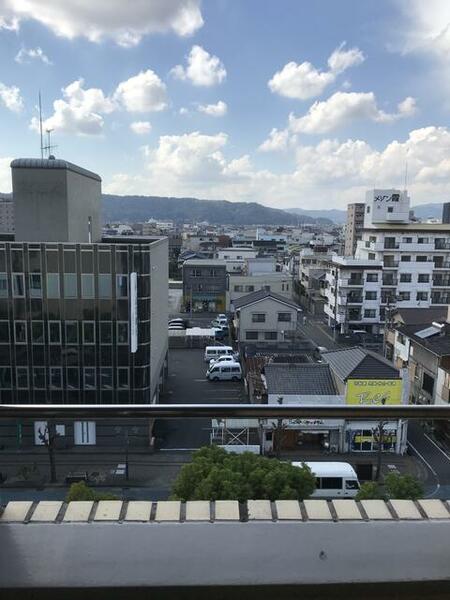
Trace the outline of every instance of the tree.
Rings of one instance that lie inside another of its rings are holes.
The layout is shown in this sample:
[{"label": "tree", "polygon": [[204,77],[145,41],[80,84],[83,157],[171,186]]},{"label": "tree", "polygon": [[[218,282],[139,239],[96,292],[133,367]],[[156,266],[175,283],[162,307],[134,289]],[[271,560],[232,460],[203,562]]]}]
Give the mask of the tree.
[{"label": "tree", "polygon": [[363,484],[362,483],[361,487],[356,496],[356,500],[382,499],[386,498],[385,497],[381,490],[380,485],[376,482],[367,482]]},{"label": "tree", "polygon": [[242,454],[229,453],[217,446],[202,448],[194,453],[192,462],[183,466],[172,488],[172,499],[189,500],[234,500],[245,501],[249,499],[294,499],[301,500],[310,496],[315,488],[315,477],[306,465],[299,468],[287,463],[246,452]]},{"label": "tree", "polygon": [[79,481],[81,482],[72,483],[66,496],[65,502],[80,501],[88,501],[111,500],[118,500],[117,496],[107,493],[100,493],[87,486],[87,484],[83,481]]},{"label": "tree", "polygon": [[56,470],[56,462],[55,457],[56,441],[59,435],[56,431],[56,427],[54,423],[50,422],[46,424],[43,430],[39,428],[38,433],[39,438],[42,443],[46,446],[48,453],[49,458],[50,474],[50,483],[57,483]]},{"label": "tree", "polygon": [[416,500],[422,497],[424,492],[423,485],[415,478],[409,474],[403,475],[396,473],[389,473],[385,478],[384,482],[388,497],[394,499],[407,499]]}]

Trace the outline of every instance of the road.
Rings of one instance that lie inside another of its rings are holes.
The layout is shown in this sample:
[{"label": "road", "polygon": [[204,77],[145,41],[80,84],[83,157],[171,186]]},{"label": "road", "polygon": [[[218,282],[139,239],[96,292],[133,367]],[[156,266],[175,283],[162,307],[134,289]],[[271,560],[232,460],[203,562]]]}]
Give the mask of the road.
[{"label": "road", "polygon": [[424,432],[422,427],[417,423],[410,421],[408,425],[408,443],[411,453],[416,456],[423,462],[427,469],[428,475],[425,485],[427,497],[440,498],[450,498],[450,456],[443,450]]}]

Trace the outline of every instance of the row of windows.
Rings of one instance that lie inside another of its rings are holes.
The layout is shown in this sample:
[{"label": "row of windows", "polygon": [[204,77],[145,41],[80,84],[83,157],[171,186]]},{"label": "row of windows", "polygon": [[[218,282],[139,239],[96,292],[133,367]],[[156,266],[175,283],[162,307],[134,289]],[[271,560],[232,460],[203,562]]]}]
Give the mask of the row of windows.
[{"label": "row of windows", "polygon": [[[78,298],[79,294],[77,273],[64,273],[63,280],[64,290],[62,294],[60,288],[61,280],[59,273],[48,273],[46,276],[46,284],[47,291],[46,296],[49,298]],[[43,295],[43,282],[41,273],[31,273],[28,277],[28,293],[31,298],[41,298]],[[97,276],[98,284],[98,298],[112,298],[112,278],[110,274],[100,274]],[[81,298],[95,298],[95,282],[93,274],[81,274]],[[11,277],[13,297],[24,297],[26,292],[25,283],[25,275],[22,273],[12,273]],[[116,297],[120,298],[124,298],[128,297],[128,275],[116,275]],[[0,273],[0,297],[8,297],[8,278],[7,273]]]},{"label": "row of windows", "polygon": [[[278,339],[278,335],[277,331],[267,331],[265,332],[261,332],[262,333],[264,334],[264,340],[269,341]],[[259,333],[261,333],[257,331],[246,331],[246,332],[245,336],[246,340],[258,340],[259,338]]]},{"label": "row of windows", "polygon": [[[411,299],[411,292],[400,291],[398,294],[398,300],[401,301],[410,301]],[[428,292],[423,292],[419,291],[421,292],[416,292],[416,301],[428,301]]]},{"label": "row of windows", "polygon": [[[13,370],[9,367],[0,367],[0,389],[45,389],[48,387],[51,389],[63,389],[63,369],[60,367],[50,367],[48,371],[45,367],[34,367],[29,371],[28,367],[16,367],[14,371],[15,379],[13,382]],[[112,367],[102,367],[98,369],[94,367],[85,367],[81,370],[75,367],[66,367],[65,372],[65,387],[68,389],[82,389],[86,390],[97,389],[113,389],[114,384]],[[116,387],[119,389],[129,389],[129,367],[118,367],[116,370]]]},{"label": "row of windows", "polygon": [[[278,322],[291,322],[292,318],[292,314],[289,312],[279,312],[277,318]],[[266,314],[264,313],[252,313],[252,322],[255,323],[262,323],[266,322]]]},{"label": "row of windows", "polygon": [[224,272],[213,269],[204,269],[198,268],[196,269],[192,269],[191,272],[191,276],[194,277],[217,277],[224,274],[222,273]]},{"label": "row of windows", "polygon": [[[35,344],[56,344],[60,345],[62,343],[62,332],[64,331],[65,344],[76,344],[80,343],[87,344],[96,344],[96,321],[67,321],[63,322],[59,321],[47,321],[47,340],[45,340],[45,332],[44,321],[31,321],[31,342]],[[99,340],[100,344],[112,344],[113,340],[113,322],[109,321],[100,321],[98,329]],[[28,330],[26,321],[14,321],[14,328],[13,335],[15,344],[28,344]],[[128,344],[129,340],[129,325],[127,321],[118,321],[116,324],[116,344]],[[0,343],[11,343],[10,334],[9,321],[0,321]]]},{"label": "row of windows", "polygon": [[[66,249],[61,253],[56,249],[48,249],[43,252],[39,249],[28,247],[28,270],[32,273],[38,273],[44,271],[51,273],[70,272],[94,273],[94,269],[100,273],[111,273],[112,267],[112,257],[115,253],[115,272],[120,273],[128,273],[132,270],[143,273],[150,273],[150,253],[143,250],[141,246],[134,251],[134,261],[129,262],[128,249],[123,250],[107,246],[103,248],[99,247],[96,254],[98,258],[94,261],[95,255],[92,250],[81,250],[78,259],[76,249]],[[24,249],[11,247],[10,253],[11,259],[11,271],[16,272],[25,272],[25,254]],[[0,271],[6,271],[6,250],[0,249]],[[44,258],[46,263],[43,269],[43,262]]]}]

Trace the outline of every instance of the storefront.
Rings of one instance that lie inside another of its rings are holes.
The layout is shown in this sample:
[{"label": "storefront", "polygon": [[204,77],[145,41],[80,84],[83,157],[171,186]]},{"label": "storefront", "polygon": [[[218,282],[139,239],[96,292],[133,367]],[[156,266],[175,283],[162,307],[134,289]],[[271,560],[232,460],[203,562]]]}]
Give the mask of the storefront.
[{"label": "storefront", "polygon": [[278,443],[280,445],[280,451],[308,450],[312,451],[329,450],[333,452],[338,452],[341,444],[344,426],[344,421],[335,419],[321,420],[323,419],[294,419],[284,420],[280,428],[278,421],[270,420],[263,426],[263,448],[265,453],[271,452],[277,450]]},{"label": "storefront", "polygon": [[[378,432],[379,423],[373,421],[363,422],[350,421],[346,423],[344,437],[344,452],[356,452],[360,453],[367,452],[377,452],[378,448],[379,430]],[[407,426],[406,421],[400,420],[392,422],[385,423],[382,429],[382,436],[383,452],[402,454],[406,451],[407,439],[406,440]]]}]

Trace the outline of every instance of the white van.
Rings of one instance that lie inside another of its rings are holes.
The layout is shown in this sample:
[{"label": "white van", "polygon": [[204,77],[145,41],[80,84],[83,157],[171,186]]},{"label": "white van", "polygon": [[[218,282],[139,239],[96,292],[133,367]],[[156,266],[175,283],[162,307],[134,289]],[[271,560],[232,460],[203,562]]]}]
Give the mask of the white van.
[{"label": "white van", "polygon": [[240,364],[235,362],[225,362],[223,363],[218,363],[211,366],[206,373],[206,378],[211,381],[228,380],[236,381],[241,380],[242,376],[242,372]]},{"label": "white van", "polygon": [[233,348],[229,346],[220,346],[206,346],[204,356],[204,361],[209,363],[211,359],[215,360],[221,356],[228,355],[233,355],[234,353]]},{"label": "white van", "polygon": [[[304,462],[316,477],[316,489],[311,496],[313,498],[352,498],[356,496],[359,490],[360,486],[356,473],[352,466],[348,463],[342,462]],[[301,467],[303,462],[292,462],[292,465]]]}]

